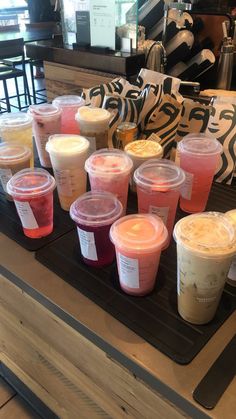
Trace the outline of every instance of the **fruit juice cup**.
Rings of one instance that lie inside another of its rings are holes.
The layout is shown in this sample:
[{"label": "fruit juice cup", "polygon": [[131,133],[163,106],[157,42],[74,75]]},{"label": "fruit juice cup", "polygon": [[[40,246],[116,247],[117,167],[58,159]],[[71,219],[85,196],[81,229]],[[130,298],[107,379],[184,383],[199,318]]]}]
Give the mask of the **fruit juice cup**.
[{"label": "fruit juice cup", "polygon": [[191,135],[184,138],[178,143],[178,150],[180,161],[180,167],[185,171],[186,179],[184,186],[181,192],[180,205],[181,209],[186,212],[189,213],[201,212],[205,210],[214,175],[219,162],[220,155],[223,149],[219,141],[215,139],[205,136],[196,134],[196,136]]},{"label": "fruit juice cup", "polygon": [[89,192],[84,194],[71,205],[70,212],[70,216],[76,223],[81,252],[84,261],[87,265],[99,267],[108,265],[113,262],[115,255],[114,247],[109,237],[110,226],[121,216],[123,209],[122,205],[118,199],[112,194],[105,192]]},{"label": "fruit juice cup", "polygon": [[49,235],[53,229],[53,191],[55,188],[55,180],[45,169],[34,168],[36,169],[24,169],[14,175],[7,183],[7,192],[12,196],[19,216],[21,221],[24,233],[28,238],[40,238]]},{"label": "fruit juice cup", "polygon": [[109,122],[111,118],[111,114],[107,110],[100,108],[91,108],[86,106],[82,106],[78,111],[76,115],[76,120],[78,123],[81,135],[86,137],[90,143],[90,154],[97,150],[109,147],[108,146],[108,138]]},{"label": "fruit juice cup", "polygon": [[181,188],[185,180],[185,175],[184,171],[173,163],[172,161],[164,159],[151,159],[141,165],[134,173],[134,180],[137,186],[138,204],[138,213],[150,213],[158,215],[162,219],[168,230],[168,240],[166,243],[166,247],[168,247],[172,236],[172,232],[176,214],[176,211],[180,195]]},{"label": "fruit juice cup", "polygon": [[[231,285],[232,286],[236,287],[236,253],[231,264],[228,274],[228,276],[227,283]],[[229,220],[233,225],[236,230],[236,209],[234,209],[225,213],[225,214],[229,219]]]},{"label": "fruit juice cup", "polygon": [[187,216],[178,221],[174,229],[174,237],[177,243],[177,286],[178,310],[181,317],[187,321],[194,324],[206,324],[212,320],[216,312],[222,293],[233,256],[236,251],[236,231],[225,215],[221,213],[213,212],[206,212]]},{"label": "fruit juice cup", "polygon": [[6,188],[7,183],[14,174],[25,168],[30,168],[30,161],[32,153],[31,149],[23,145],[18,145],[14,143],[0,143],[0,180],[3,189],[6,194],[6,198],[12,202],[12,197],[8,194]]},{"label": "fruit juice cup", "polygon": [[120,285],[124,292],[132,295],[141,296],[145,295],[151,292],[155,285],[161,252],[164,245],[168,237],[168,232],[162,220],[155,215],[149,214],[133,214],[121,218],[112,225],[110,232],[111,239],[115,246]]},{"label": "fruit juice cup", "polygon": [[75,116],[77,112],[80,107],[85,105],[85,101],[79,96],[75,95],[62,95],[64,96],[59,96],[55,98],[51,103],[62,110],[61,121],[61,133],[64,134],[78,134],[80,133],[79,129],[79,125],[77,121],[75,120]]},{"label": "fruit juice cup", "polygon": [[52,167],[49,155],[45,148],[49,137],[54,134],[60,134],[61,130],[61,110],[54,105],[45,103],[46,104],[35,105],[31,105],[28,112],[32,116],[33,120],[33,132],[36,146],[41,166],[48,168]]},{"label": "fruit juice cup", "polygon": [[11,113],[3,114],[0,118],[0,136],[3,142],[10,143],[15,143],[23,145],[30,148],[32,154],[30,163],[31,167],[34,167],[33,139],[32,128],[32,117],[26,113],[22,112],[17,112],[15,113]]},{"label": "fruit juice cup", "polygon": [[149,140],[137,140],[131,142],[125,146],[125,151],[132,160],[133,162],[133,169],[132,174],[130,180],[130,187],[133,192],[136,192],[136,186],[133,178],[133,174],[136,169],[142,164],[149,159],[154,158],[161,159],[163,155],[163,147],[157,142]]},{"label": "fruit juice cup", "polygon": [[114,193],[123,205],[123,213],[126,213],[128,190],[130,175],[133,165],[132,161],[124,151],[115,149],[102,149],[93,153],[85,162],[85,169],[89,175],[90,185],[92,191],[104,191]]},{"label": "fruit juice cup", "polygon": [[62,210],[69,211],[71,204],[81,195],[86,192],[86,183],[87,177],[84,168],[85,161],[88,155],[89,144],[88,140],[81,136],[75,135],[57,134],[49,137],[49,141],[46,145],[46,149],[50,156],[54,174],[56,181],[58,194]]}]

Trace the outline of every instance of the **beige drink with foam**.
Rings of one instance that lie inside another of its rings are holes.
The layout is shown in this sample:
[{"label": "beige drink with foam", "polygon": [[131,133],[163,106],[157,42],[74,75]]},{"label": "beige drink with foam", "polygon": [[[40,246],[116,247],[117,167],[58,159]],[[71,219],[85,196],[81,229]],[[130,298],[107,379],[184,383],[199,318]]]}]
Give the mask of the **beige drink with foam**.
[{"label": "beige drink with foam", "polygon": [[213,212],[206,212],[188,216],[180,220],[176,225],[173,233],[177,243],[177,281],[178,309],[179,313],[186,321],[196,324],[205,324],[212,320],[214,316],[219,303],[233,256],[236,250],[236,231],[225,215],[221,213]]},{"label": "beige drink with foam", "polygon": [[76,135],[57,134],[50,137],[46,145],[46,149],[49,153],[56,181],[59,199],[61,206],[64,210],[69,211],[71,204],[81,195],[86,192],[86,173],[84,169],[84,165],[88,154],[89,142],[84,137]]},{"label": "beige drink with foam", "polygon": [[[227,283],[231,285],[232,286],[236,287],[236,253],[231,264],[228,274],[228,276]],[[234,209],[229,211],[225,214],[233,224],[236,229],[236,209]]]},{"label": "beige drink with foam", "polygon": [[163,149],[161,145],[157,142],[150,140],[135,140],[137,141],[133,141],[126,145],[124,150],[129,156],[132,159],[133,163],[133,169],[132,174],[130,180],[130,186],[132,191],[136,193],[136,187],[135,183],[133,179],[133,174],[136,169],[143,163],[149,159],[154,158],[162,158],[163,154]]}]

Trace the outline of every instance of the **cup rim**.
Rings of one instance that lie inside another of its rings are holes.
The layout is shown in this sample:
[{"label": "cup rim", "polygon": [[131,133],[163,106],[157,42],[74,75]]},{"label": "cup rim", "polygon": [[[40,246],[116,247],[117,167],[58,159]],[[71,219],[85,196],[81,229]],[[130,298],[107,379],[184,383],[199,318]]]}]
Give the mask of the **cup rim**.
[{"label": "cup rim", "polygon": [[[22,197],[22,196],[30,198],[36,198],[45,195],[50,192],[54,190],[56,186],[55,178],[48,173],[45,169],[37,168],[27,168],[18,172],[11,177],[7,184],[7,191],[14,199],[18,197]],[[45,182],[38,186],[38,187],[34,185],[28,188],[25,187],[15,186],[15,183],[20,181],[22,177],[23,178],[27,176],[32,176],[32,175],[45,178]]]},{"label": "cup rim", "polygon": [[[67,138],[67,140],[70,138],[74,138],[78,140],[78,149],[73,154],[80,154],[88,150],[90,145],[88,140],[83,136],[75,134],[54,134],[49,136],[48,140],[45,147],[46,151],[50,154],[59,155],[63,154],[66,158],[67,153],[66,152],[62,150],[58,150],[53,147],[53,143],[55,144],[56,141],[63,138]],[[71,155],[72,153],[71,152],[67,155]]]},{"label": "cup rim", "polygon": [[[32,150],[28,147],[22,144],[19,144],[14,142],[10,143],[4,142],[0,144],[0,163],[9,163],[13,161],[20,162],[18,161],[23,161],[27,159],[31,158],[32,152]],[[5,155],[7,156],[1,155],[1,153],[5,147],[7,149],[11,149],[13,150],[18,148],[19,152],[12,155]]]},{"label": "cup rim", "polygon": [[[34,119],[41,118],[49,119],[55,116],[60,116],[62,112],[62,111],[58,106],[48,103],[43,103],[41,104],[36,104],[30,105],[27,113]],[[48,108],[48,110],[47,111],[43,111],[44,108]]]},{"label": "cup rim", "polygon": [[223,147],[219,141],[217,139],[206,136],[208,135],[200,134],[202,135],[196,134],[190,134],[186,136],[178,143],[177,148],[180,153],[182,152],[191,155],[195,155],[203,157],[213,156],[214,155],[221,154],[223,151]]},{"label": "cup rim", "polygon": [[[92,175],[104,177],[113,175],[115,176],[130,173],[133,167],[133,161],[123,150],[113,149],[104,148],[96,151],[85,161],[85,169],[87,173],[88,171],[89,176]],[[114,156],[120,156],[123,160],[124,165],[117,167],[106,168],[106,172],[103,168],[105,166],[101,165],[99,166],[94,164],[94,160],[100,157],[110,157]]]},{"label": "cup rim", "polygon": [[[145,160],[155,158],[161,158],[163,155],[163,149],[162,145],[155,141],[146,139],[139,139],[141,140],[136,140],[132,141],[125,146],[124,150],[129,156],[134,158],[136,159]],[[136,154],[130,150],[131,145],[136,144],[138,145],[138,143],[141,144],[141,143],[145,144],[146,142],[146,145],[149,141],[149,143],[151,142],[155,144],[157,146],[157,150],[151,154],[147,156],[143,156]]]},{"label": "cup rim", "polygon": [[76,106],[80,107],[85,105],[85,101],[81,96],[75,95],[60,95],[62,96],[57,96],[57,97],[53,99],[52,104],[60,108]]},{"label": "cup rim", "polygon": [[22,129],[20,128],[31,126],[33,118],[32,117],[27,111],[27,113],[21,112],[17,112],[13,113],[10,113],[4,114],[0,116],[0,130],[9,129]]}]

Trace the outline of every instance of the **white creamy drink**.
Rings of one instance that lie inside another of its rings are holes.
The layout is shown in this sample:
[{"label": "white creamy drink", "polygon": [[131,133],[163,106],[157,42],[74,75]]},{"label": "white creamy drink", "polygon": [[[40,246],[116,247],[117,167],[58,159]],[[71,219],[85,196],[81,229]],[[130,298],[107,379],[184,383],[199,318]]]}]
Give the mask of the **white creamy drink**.
[{"label": "white creamy drink", "polygon": [[233,256],[236,250],[236,231],[225,215],[221,213],[213,212],[206,212],[188,216],[180,220],[176,225],[173,233],[177,243],[177,281],[178,309],[179,313],[186,321],[196,324],[204,324],[209,322],[214,316],[219,303]]},{"label": "white creamy drink", "polygon": [[[227,283],[231,285],[232,286],[236,287],[236,253],[231,264],[228,274],[228,276]],[[230,222],[232,222],[234,227],[236,228],[236,209],[234,209],[229,211],[224,214],[228,217],[229,217]]]},{"label": "white creamy drink", "polygon": [[89,143],[84,137],[76,135],[57,134],[50,137],[46,145],[46,149],[49,153],[57,185],[58,194],[61,206],[64,210],[69,211],[71,204],[81,195],[86,192],[86,173],[84,169],[84,164],[88,155]]}]

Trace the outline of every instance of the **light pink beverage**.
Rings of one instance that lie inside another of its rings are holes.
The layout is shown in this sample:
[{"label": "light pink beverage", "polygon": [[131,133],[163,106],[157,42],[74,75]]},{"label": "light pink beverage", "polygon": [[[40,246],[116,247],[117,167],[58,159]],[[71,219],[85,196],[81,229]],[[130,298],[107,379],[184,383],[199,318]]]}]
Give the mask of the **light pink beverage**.
[{"label": "light pink beverage", "polygon": [[179,200],[181,187],[185,180],[185,175],[182,169],[181,169],[172,162],[165,159],[151,159],[140,166],[134,173],[134,180],[137,186],[138,202],[138,207],[139,213],[150,213],[158,215],[162,219],[168,230],[169,237],[165,247],[168,247],[172,236],[172,232],[175,218],[177,205]]},{"label": "light pink beverage", "polygon": [[80,131],[78,122],[75,120],[75,116],[79,108],[85,105],[85,101],[79,96],[75,95],[62,95],[64,96],[60,96],[56,97],[53,101],[52,104],[56,106],[62,110],[61,129],[61,133],[64,134],[79,134]]},{"label": "light pink beverage", "polygon": [[186,179],[184,186],[181,192],[180,206],[183,211],[190,213],[201,212],[205,210],[214,175],[216,171],[222,149],[220,142],[215,139],[209,138],[206,136],[196,134],[196,136],[186,136],[183,140],[178,143],[178,151],[180,159],[180,167],[185,171]]},{"label": "light pink beverage", "polygon": [[168,237],[168,232],[162,220],[155,215],[149,214],[133,214],[121,218],[112,225],[110,232],[111,239],[115,246],[120,285],[123,290],[128,294],[140,296],[145,295],[151,292],[155,285],[161,252],[162,249],[165,244]]},{"label": "light pink beverage", "polygon": [[50,135],[61,133],[61,110],[55,106],[51,104],[41,104],[39,105],[31,105],[29,108],[29,112],[33,119],[33,133],[40,162],[43,167],[51,167],[50,157],[45,147]]},{"label": "light pink beverage", "polygon": [[133,165],[132,160],[128,157],[124,151],[113,149],[102,149],[93,153],[85,162],[85,169],[89,175],[90,185],[92,191],[103,191],[110,192],[117,196],[117,197],[123,205],[124,213],[126,213],[128,190],[130,175]]}]

